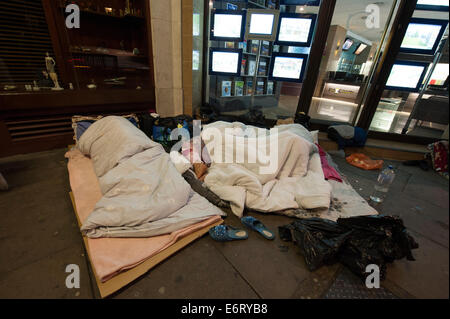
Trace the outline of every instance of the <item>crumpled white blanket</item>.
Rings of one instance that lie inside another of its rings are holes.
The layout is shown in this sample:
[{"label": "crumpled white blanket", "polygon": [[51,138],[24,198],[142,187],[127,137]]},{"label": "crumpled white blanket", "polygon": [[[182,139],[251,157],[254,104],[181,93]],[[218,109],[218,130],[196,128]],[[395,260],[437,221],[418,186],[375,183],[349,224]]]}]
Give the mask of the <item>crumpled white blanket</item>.
[{"label": "crumpled white blanket", "polygon": [[91,125],[79,140],[77,147],[82,153],[91,157],[100,185],[103,196],[93,211],[85,221],[81,229],[84,234],[91,238],[106,237],[150,237],[170,233],[218,215],[225,215],[221,210],[193,191],[171,162],[170,157],[164,150],[161,145],[150,140],[146,135],[127,120],[121,117],[111,116],[102,119]]},{"label": "crumpled white blanket", "polygon": [[[261,135],[250,137],[252,130],[257,130],[257,128],[239,123],[216,122],[204,127],[202,136],[212,160],[212,164],[205,179],[205,185],[222,199],[230,202],[233,213],[241,218],[245,207],[257,211],[266,213],[292,209],[328,209],[330,205],[331,191],[331,186],[324,178],[320,158],[316,146],[312,143],[313,139],[309,132],[299,124],[277,126],[278,132],[260,129]],[[272,157],[269,161],[269,153]]]}]

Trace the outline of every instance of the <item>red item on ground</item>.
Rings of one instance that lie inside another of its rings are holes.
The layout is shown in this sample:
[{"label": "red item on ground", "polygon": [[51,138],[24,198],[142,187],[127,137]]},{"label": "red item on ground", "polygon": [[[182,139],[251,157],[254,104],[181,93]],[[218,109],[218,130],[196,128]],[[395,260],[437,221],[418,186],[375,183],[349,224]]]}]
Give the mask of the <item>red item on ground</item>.
[{"label": "red item on ground", "polygon": [[320,157],[321,159],[322,169],[326,180],[333,180],[343,183],[342,179],[340,175],[334,168],[330,166],[328,161],[327,158],[326,153],[319,144],[316,144],[319,150]]},{"label": "red item on ground", "polygon": [[384,161],[382,160],[373,160],[369,157],[363,154],[358,153],[354,154],[353,154],[346,158],[346,161],[350,164],[365,170],[377,170],[382,169]]},{"label": "red item on ground", "polygon": [[448,173],[448,142],[437,142],[432,145],[432,152],[433,165],[435,170],[440,173]]}]

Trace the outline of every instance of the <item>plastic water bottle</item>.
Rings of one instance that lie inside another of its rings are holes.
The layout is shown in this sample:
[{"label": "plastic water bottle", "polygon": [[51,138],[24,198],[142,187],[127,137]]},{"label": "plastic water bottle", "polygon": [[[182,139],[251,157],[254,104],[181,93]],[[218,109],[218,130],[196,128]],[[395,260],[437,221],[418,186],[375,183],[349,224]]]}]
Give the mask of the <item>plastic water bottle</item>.
[{"label": "plastic water bottle", "polygon": [[377,181],[377,182],[374,187],[375,188],[374,192],[370,198],[373,202],[378,203],[379,203],[383,202],[389,190],[390,185],[392,184],[395,178],[395,173],[393,167],[390,165],[389,167],[384,169],[379,175]]}]

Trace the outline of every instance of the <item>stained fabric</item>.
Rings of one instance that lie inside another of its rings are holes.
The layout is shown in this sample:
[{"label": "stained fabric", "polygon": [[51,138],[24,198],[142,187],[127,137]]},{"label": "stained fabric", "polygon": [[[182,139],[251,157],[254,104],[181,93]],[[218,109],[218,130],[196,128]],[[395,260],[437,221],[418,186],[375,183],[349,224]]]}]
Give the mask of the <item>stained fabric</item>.
[{"label": "stained fabric", "polygon": [[367,277],[366,269],[368,265],[374,264],[380,267],[380,280],[386,279],[386,264],[405,258],[410,261],[415,261],[411,251],[420,247],[407,231],[400,217],[384,216],[379,216],[363,216],[347,218],[340,218],[335,222],[318,218],[313,218],[296,221],[289,225],[279,227],[280,238],[284,241],[293,241],[300,247],[300,251],[304,256],[308,269],[313,271],[324,265],[332,264],[338,261],[345,265],[354,273],[363,278]]}]

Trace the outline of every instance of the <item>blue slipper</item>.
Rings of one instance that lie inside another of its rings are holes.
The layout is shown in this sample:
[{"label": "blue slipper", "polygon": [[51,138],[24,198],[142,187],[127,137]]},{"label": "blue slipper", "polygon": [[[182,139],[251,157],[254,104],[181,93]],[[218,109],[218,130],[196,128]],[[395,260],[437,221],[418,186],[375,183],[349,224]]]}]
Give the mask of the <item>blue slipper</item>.
[{"label": "blue slipper", "polygon": [[262,222],[255,218],[251,216],[247,216],[242,218],[241,219],[242,223],[249,228],[254,230],[258,232],[265,238],[269,240],[273,240],[276,236],[269,230],[266,227]]},{"label": "blue slipper", "polygon": [[248,238],[248,233],[244,230],[240,230],[235,228],[231,226],[224,225],[221,225],[213,227],[209,230],[210,237],[211,236],[214,240],[222,242],[237,240],[243,240]]}]

